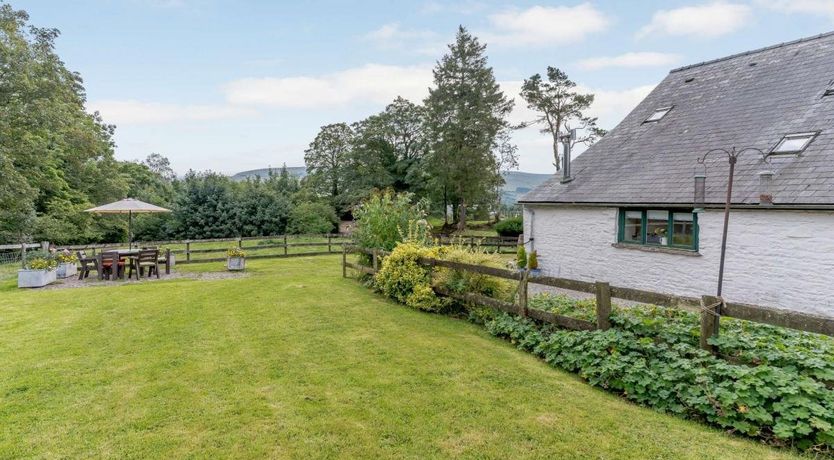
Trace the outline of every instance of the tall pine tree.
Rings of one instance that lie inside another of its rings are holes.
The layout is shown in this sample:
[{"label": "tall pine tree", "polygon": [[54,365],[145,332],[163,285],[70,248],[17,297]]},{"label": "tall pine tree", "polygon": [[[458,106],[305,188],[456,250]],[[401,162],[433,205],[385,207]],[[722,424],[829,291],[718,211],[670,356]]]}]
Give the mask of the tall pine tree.
[{"label": "tall pine tree", "polygon": [[449,51],[438,63],[433,72],[435,86],[425,101],[431,148],[428,161],[436,194],[444,196],[444,207],[447,202],[456,203],[459,229],[465,229],[468,205],[483,202],[503,180],[499,172],[501,159],[497,153],[499,134],[509,128],[506,118],[513,108],[513,101],[505,96],[496,82],[493,72],[484,53],[486,48],[461,25],[458,30],[455,42],[449,46]]}]

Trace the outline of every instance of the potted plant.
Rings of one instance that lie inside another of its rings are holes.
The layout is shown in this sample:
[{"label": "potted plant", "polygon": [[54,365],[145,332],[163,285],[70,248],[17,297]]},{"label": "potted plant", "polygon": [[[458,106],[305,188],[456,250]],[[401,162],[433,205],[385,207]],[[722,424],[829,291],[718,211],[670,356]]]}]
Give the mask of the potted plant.
[{"label": "potted plant", "polygon": [[57,263],[55,259],[48,257],[39,257],[31,259],[27,264],[25,268],[18,271],[18,288],[31,288],[42,287],[55,281],[56,279],[56,271]]},{"label": "potted plant", "polygon": [[78,260],[77,256],[66,250],[56,254],[57,267],[56,274],[57,278],[62,279],[77,275],[77,264]]},{"label": "potted plant", "polygon": [[667,229],[665,228],[657,228],[654,232],[655,238],[653,242],[658,243],[662,245],[667,245],[667,238],[666,233]]},{"label": "potted plant", "polygon": [[534,250],[530,252],[527,266],[530,274],[534,275],[538,275],[542,272],[539,268],[537,256],[537,251]]},{"label": "potted plant", "polygon": [[227,251],[227,269],[231,271],[240,271],[245,269],[245,252],[240,248],[236,246],[232,246]]},{"label": "potted plant", "polygon": [[521,271],[525,270],[527,266],[527,256],[525,248],[523,245],[519,245],[517,249],[517,255],[516,262],[518,270]]}]

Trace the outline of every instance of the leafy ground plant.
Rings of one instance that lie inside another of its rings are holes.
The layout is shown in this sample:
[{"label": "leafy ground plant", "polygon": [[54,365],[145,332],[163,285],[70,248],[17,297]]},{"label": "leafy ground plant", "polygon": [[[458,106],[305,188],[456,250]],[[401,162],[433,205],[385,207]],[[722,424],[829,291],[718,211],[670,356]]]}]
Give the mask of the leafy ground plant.
[{"label": "leafy ground plant", "polygon": [[[495,335],[507,338],[521,348],[539,355],[552,365],[577,373],[591,384],[616,392],[634,401],[661,411],[704,421],[741,434],[761,438],[773,443],[828,453],[834,448],[834,393],[828,384],[832,364],[831,353],[833,342],[830,338],[736,320],[723,320],[721,333],[714,343],[731,361],[714,356],[698,348],[697,316],[689,312],[655,307],[615,308],[611,318],[614,328],[607,331],[582,332],[559,330],[506,314],[500,314],[486,322],[487,329]],[[586,319],[593,318],[594,300],[576,301],[565,296],[543,295],[531,298],[530,307]]]}]

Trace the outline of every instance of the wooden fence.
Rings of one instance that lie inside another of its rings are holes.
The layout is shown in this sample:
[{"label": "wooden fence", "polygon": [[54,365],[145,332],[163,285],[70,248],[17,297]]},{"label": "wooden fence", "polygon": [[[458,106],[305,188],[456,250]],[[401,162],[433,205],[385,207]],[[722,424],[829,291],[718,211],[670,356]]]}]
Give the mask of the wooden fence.
[{"label": "wooden fence", "polygon": [[[353,241],[342,235],[334,234],[322,235],[286,235],[228,238],[172,240],[139,242],[134,242],[133,246],[137,247],[160,246],[185,246],[180,249],[170,249],[170,253],[177,256],[176,263],[196,263],[225,261],[228,246],[203,248],[195,247],[201,244],[216,243],[228,243],[253,252],[263,250],[280,249],[276,253],[268,254],[248,254],[247,259],[279,258],[335,254],[341,252],[341,247]],[[123,243],[105,243],[103,244],[90,244],[57,246],[58,250],[67,249],[71,251],[84,250],[91,250],[93,255],[102,250],[126,245]],[[320,250],[293,252],[292,248],[322,248]],[[290,242],[292,239],[317,239],[321,241]],[[267,244],[245,245],[252,241],[271,241]],[[211,257],[216,254],[222,254],[218,257]]]},{"label": "wooden fence", "polygon": [[[723,301],[715,296],[704,295],[699,299],[624,287],[612,286],[606,282],[589,282],[556,277],[533,275],[526,271],[517,271],[428,258],[424,258],[419,261],[426,266],[447,268],[492,276],[519,282],[517,302],[506,302],[475,293],[454,293],[441,288],[435,288],[437,293],[466,302],[488,306],[543,322],[574,330],[605,330],[610,328],[611,299],[614,298],[672,308],[697,309],[701,313],[700,344],[703,349],[716,352],[713,346],[708,343],[708,338],[717,335],[720,318],[724,316],[803,331],[834,336],[834,318],[769,307]],[[528,287],[530,283],[592,294],[596,297],[596,322],[591,322],[528,307]],[[343,252],[343,276],[347,276],[347,268],[370,274],[376,273],[384,252],[345,246]],[[352,252],[366,253],[372,256],[372,266],[368,267],[347,261],[347,255]]]},{"label": "wooden fence", "polygon": [[439,244],[444,245],[454,245],[477,246],[485,248],[494,248],[495,252],[504,253],[515,253],[518,245],[518,237],[487,236],[467,235],[455,235],[441,234],[435,236]]}]

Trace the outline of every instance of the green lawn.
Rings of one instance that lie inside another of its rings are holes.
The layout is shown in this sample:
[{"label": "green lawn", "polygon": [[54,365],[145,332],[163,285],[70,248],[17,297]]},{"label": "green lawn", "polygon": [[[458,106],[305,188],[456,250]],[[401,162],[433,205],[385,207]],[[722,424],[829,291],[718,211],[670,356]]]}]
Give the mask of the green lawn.
[{"label": "green lawn", "polygon": [[[213,281],[184,279],[121,286],[55,290],[16,290],[12,276],[0,281],[0,457],[218,458],[286,457],[297,458],[410,458],[455,457],[490,458],[787,458],[790,454],[636,406],[584,384],[576,376],[560,372],[465,321],[413,311],[378,297],[353,279],[341,279],[340,256],[249,261],[248,277]],[[220,264],[200,264],[177,269],[203,271],[220,269]]]}]

